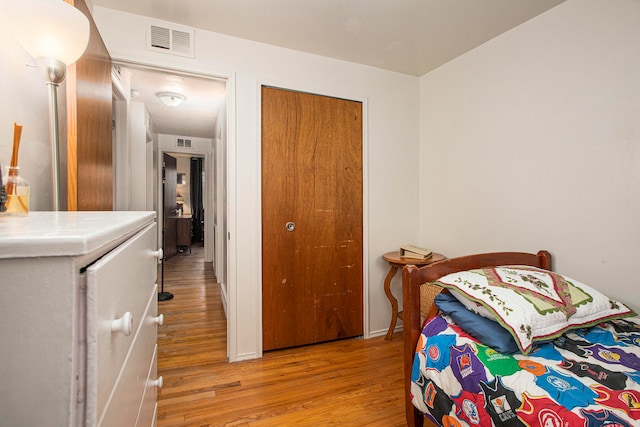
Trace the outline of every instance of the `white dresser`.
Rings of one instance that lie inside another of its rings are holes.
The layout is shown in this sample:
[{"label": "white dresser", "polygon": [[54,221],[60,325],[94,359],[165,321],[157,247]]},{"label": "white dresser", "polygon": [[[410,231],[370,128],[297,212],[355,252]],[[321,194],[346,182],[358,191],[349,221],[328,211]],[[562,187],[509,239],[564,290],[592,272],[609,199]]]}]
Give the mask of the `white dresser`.
[{"label": "white dresser", "polygon": [[0,401],[0,426],[155,426],[157,388],[163,383],[156,373],[156,348],[157,325],[162,323],[162,316],[157,314],[157,263],[162,251],[156,251],[157,235],[154,212],[30,212],[27,217],[0,217]]}]

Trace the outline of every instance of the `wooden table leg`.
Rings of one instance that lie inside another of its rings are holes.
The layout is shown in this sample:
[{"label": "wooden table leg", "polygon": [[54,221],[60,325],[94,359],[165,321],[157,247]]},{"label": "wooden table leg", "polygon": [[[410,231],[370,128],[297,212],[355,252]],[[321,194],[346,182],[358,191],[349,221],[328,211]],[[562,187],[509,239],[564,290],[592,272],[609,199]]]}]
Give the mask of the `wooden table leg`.
[{"label": "wooden table leg", "polygon": [[398,270],[398,266],[392,265],[385,279],[384,285],[384,289],[385,293],[391,304],[392,310],[391,322],[387,333],[384,340],[391,340],[396,325],[398,314],[398,302],[391,292],[390,288],[391,282]]}]

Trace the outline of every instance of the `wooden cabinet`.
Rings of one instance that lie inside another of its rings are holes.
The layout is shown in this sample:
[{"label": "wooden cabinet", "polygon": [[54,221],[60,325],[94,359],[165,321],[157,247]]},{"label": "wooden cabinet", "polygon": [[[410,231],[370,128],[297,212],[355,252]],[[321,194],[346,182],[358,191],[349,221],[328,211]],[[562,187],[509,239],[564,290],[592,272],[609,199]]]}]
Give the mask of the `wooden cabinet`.
[{"label": "wooden cabinet", "polygon": [[177,216],[177,241],[176,243],[178,248],[188,249],[189,253],[191,253],[192,231],[192,216]]},{"label": "wooden cabinet", "polygon": [[161,383],[156,376],[156,347],[157,325],[163,321],[157,314],[157,262],[159,254],[156,249],[157,230],[153,212],[31,212],[28,217],[0,221],[0,288],[3,296],[0,318],[6,326],[0,333],[0,378],[0,425],[22,426],[45,425],[68,426],[150,426],[155,424],[156,386]]}]

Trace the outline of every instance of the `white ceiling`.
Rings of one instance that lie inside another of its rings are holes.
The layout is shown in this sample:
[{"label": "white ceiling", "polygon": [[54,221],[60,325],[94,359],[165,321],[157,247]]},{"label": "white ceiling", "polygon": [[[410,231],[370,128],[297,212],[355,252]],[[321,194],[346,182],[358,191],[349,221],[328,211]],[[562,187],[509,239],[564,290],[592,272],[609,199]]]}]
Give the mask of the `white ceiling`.
[{"label": "white ceiling", "polygon": [[[225,80],[217,80],[165,71],[120,65],[129,71],[131,78],[131,100],[144,103],[151,117],[151,130],[156,133],[183,136],[214,139],[214,125],[220,105],[225,101],[226,85]],[[185,95],[186,99],[179,107],[171,107],[164,105],[156,95],[160,92],[174,92]]]},{"label": "white ceiling", "polygon": [[[93,5],[105,7],[278,46],[367,65],[416,76],[420,76],[557,5],[566,0],[92,0]],[[170,124],[163,118],[157,117],[152,113],[155,123],[160,126]],[[141,77],[133,82],[141,88],[145,77]],[[182,83],[187,91],[192,79],[186,79]],[[184,134],[172,130],[171,134]]]},{"label": "white ceiling", "polygon": [[473,48],[563,2],[565,0],[93,0],[94,5],[110,8],[265,43],[336,58],[417,76],[422,75]]}]

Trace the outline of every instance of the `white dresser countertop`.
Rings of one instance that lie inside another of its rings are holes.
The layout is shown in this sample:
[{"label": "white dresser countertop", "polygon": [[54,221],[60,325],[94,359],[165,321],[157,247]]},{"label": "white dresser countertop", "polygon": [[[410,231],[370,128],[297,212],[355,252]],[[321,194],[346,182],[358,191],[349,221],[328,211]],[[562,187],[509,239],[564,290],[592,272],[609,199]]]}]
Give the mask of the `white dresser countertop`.
[{"label": "white dresser countertop", "polygon": [[26,217],[10,217],[0,216],[0,259],[7,258],[23,258],[47,256],[74,256],[88,254],[100,247],[108,244],[115,239],[122,238],[123,233],[136,232],[141,229],[155,218],[155,211],[149,211],[60,212],[31,211]]}]

